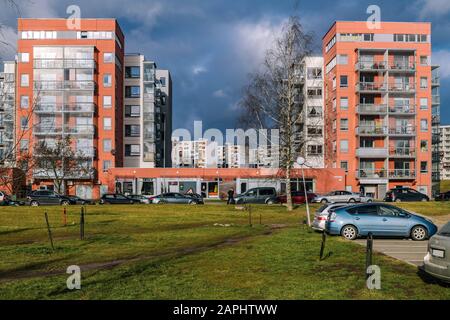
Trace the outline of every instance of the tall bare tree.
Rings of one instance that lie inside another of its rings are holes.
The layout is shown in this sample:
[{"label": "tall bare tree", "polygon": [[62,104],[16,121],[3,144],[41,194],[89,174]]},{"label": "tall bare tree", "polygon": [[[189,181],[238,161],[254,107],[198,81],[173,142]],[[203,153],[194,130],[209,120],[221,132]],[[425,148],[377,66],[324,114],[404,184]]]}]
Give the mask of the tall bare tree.
[{"label": "tall bare tree", "polygon": [[265,129],[279,128],[279,140],[280,168],[283,169],[283,174],[286,181],[287,207],[289,211],[293,210],[291,191],[291,172],[298,154],[303,147],[306,140],[302,133],[302,117],[306,107],[304,93],[302,89],[301,62],[312,53],[313,36],[305,32],[298,16],[292,16],[283,26],[281,34],[274,42],[273,46],[266,52],[264,61],[260,69],[250,75],[250,82],[244,89],[244,94],[241,104],[242,112],[239,120],[243,126]]},{"label": "tall bare tree", "polygon": [[66,193],[66,181],[72,179],[93,179],[94,175],[90,159],[93,155],[80,151],[76,151],[74,147],[70,136],[64,136],[51,141],[41,140],[36,143],[33,150],[32,162],[34,163],[34,168],[33,173],[35,177],[45,180],[51,180],[54,182],[57,192],[64,194]]}]

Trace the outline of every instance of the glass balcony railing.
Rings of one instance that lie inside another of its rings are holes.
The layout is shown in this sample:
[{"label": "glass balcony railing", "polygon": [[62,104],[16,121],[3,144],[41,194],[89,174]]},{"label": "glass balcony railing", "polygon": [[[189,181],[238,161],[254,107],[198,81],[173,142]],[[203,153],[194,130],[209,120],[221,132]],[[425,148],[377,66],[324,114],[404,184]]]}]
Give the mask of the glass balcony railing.
[{"label": "glass balcony railing", "polygon": [[62,126],[60,125],[38,125],[33,128],[33,133],[36,135],[58,135],[62,134]]},{"label": "glass balcony railing", "polygon": [[357,112],[361,114],[383,114],[387,113],[388,109],[388,106],[383,104],[378,105],[376,104],[359,104],[357,107]]},{"label": "glass balcony railing", "polygon": [[93,81],[34,81],[34,89],[37,90],[63,90],[67,89],[74,90],[95,90],[95,82]]},{"label": "glass balcony railing", "polygon": [[401,115],[408,114],[412,114],[412,115],[416,113],[416,110],[415,105],[390,105],[389,108],[389,113],[394,114],[403,114]]},{"label": "glass balcony railing", "polygon": [[356,84],[356,91],[376,92],[385,91],[387,90],[387,86],[386,83],[382,82],[360,82]]},{"label": "glass balcony railing", "polygon": [[387,179],[387,174],[386,170],[382,169],[365,169],[361,168],[356,171],[357,178],[364,179]]},{"label": "glass balcony railing", "polygon": [[413,125],[409,126],[403,127],[402,126],[396,127],[390,127],[389,130],[389,134],[392,135],[415,135],[416,130],[415,129]]},{"label": "glass balcony railing", "polygon": [[387,157],[388,153],[387,148],[373,148],[361,147],[356,149],[356,155],[357,157],[374,158],[374,157],[379,158],[383,158]]},{"label": "glass balcony railing", "polygon": [[433,95],[432,98],[432,104],[436,105],[439,104],[440,104],[440,96],[438,95]]},{"label": "glass balcony railing", "polygon": [[75,68],[81,68],[92,69],[96,67],[96,62],[92,59],[34,59],[34,68],[41,69],[52,69]]},{"label": "glass balcony railing", "polygon": [[95,112],[95,104],[91,103],[75,103],[69,104],[53,103],[45,104],[39,103],[41,104],[36,104],[34,111],[36,113],[45,113],[64,112],[80,112],[91,113]]},{"label": "glass balcony railing", "polygon": [[389,153],[390,157],[412,157],[412,158],[416,156],[415,148],[407,147],[392,147],[391,149],[390,147]]},{"label": "glass balcony railing", "polygon": [[382,60],[377,60],[379,61],[358,61],[356,64],[356,69],[362,71],[386,70],[387,68],[387,64],[386,62]]},{"label": "glass balcony railing", "polygon": [[398,180],[406,180],[415,179],[416,175],[416,174],[415,170],[407,169],[391,169],[393,170],[389,170],[389,179]]},{"label": "glass balcony railing", "polygon": [[412,83],[389,82],[389,91],[392,92],[403,92],[407,93],[411,92],[411,93],[415,92],[415,85]]},{"label": "glass balcony railing", "polygon": [[391,71],[414,71],[416,68],[416,66],[414,62],[410,61],[405,61],[397,62],[393,60],[390,60],[388,64],[390,72]]},{"label": "glass balcony railing", "polygon": [[94,125],[77,125],[72,127],[68,125],[65,125],[64,129],[64,133],[67,134],[78,134],[93,135],[95,131],[95,129]]},{"label": "glass balcony railing", "polygon": [[387,126],[373,126],[363,125],[356,128],[356,130],[357,134],[362,135],[387,135],[388,131],[388,130]]}]

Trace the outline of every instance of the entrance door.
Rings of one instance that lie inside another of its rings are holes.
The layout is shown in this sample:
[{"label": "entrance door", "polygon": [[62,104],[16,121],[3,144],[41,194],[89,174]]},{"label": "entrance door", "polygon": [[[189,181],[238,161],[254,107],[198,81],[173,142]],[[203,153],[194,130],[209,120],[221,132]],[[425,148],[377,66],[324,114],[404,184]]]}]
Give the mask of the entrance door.
[{"label": "entrance door", "polygon": [[81,185],[77,185],[76,188],[76,195],[81,198],[84,199],[92,199],[92,188],[91,186]]}]

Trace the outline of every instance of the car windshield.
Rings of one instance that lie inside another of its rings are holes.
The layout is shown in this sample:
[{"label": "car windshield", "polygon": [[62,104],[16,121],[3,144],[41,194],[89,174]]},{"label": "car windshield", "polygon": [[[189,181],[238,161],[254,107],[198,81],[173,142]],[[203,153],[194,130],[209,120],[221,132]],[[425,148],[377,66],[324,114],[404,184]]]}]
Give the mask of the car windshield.
[{"label": "car windshield", "polygon": [[439,230],[438,235],[449,237],[450,237],[450,222],[445,225]]},{"label": "car windshield", "polygon": [[324,205],[320,207],[317,211],[319,213],[323,212],[328,206],[329,205]]}]

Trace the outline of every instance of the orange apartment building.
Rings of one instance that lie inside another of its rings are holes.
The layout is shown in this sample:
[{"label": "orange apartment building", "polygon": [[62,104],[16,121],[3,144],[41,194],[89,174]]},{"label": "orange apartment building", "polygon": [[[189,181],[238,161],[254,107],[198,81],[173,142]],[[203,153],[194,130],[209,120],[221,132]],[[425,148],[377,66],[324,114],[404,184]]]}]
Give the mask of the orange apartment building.
[{"label": "orange apartment building", "polygon": [[357,192],[361,191],[377,198],[382,198],[388,189],[397,186],[410,186],[417,190],[430,195],[432,183],[432,79],[431,52],[431,23],[381,22],[380,29],[369,29],[367,22],[343,22],[339,21],[334,23],[323,38],[325,108],[326,119],[325,134],[326,168],[340,167],[346,170],[346,188]]},{"label": "orange apartment building", "polygon": [[[18,19],[18,41],[17,82],[16,99],[17,103],[16,120],[16,136],[22,138],[20,150],[32,152],[35,143],[43,139],[50,144],[58,138],[70,136],[75,149],[83,156],[79,159],[92,169],[89,174],[74,173],[66,182],[70,193],[79,193],[91,198],[98,198],[101,192],[107,192],[108,169],[112,167],[121,167],[123,163],[123,90],[124,36],[115,19],[81,19],[80,29],[72,30],[65,19]],[[36,169],[27,180],[27,184],[32,184],[33,189],[40,185],[51,184],[51,180]],[[101,146],[106,140],[112,146],[110,151],[104,152]]]}]

